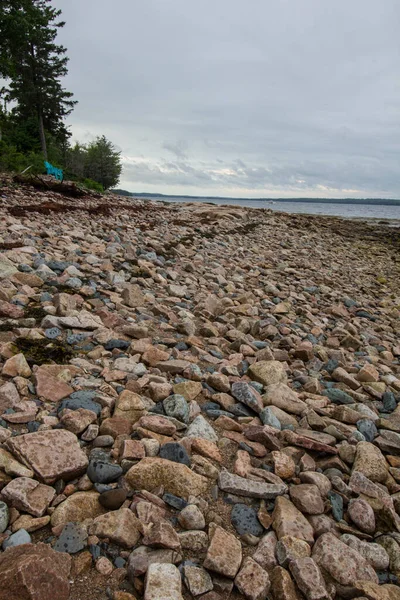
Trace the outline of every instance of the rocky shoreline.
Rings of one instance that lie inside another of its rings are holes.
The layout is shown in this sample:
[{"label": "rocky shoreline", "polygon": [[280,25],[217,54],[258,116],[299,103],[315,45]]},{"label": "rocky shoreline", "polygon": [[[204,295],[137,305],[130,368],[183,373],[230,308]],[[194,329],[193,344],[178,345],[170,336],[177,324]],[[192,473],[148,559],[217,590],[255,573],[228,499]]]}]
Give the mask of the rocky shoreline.
[{"label": "rocky shoreline", "polygon": [[330,217],[294,215],[267,210],[198,204],[171,204],[94,195],[76,199],[3,180],[0,193],[0,600],[134,600],[227,600],[321,600],[353,598],[395,600],[400,599],[400,232],[384,225]]}]

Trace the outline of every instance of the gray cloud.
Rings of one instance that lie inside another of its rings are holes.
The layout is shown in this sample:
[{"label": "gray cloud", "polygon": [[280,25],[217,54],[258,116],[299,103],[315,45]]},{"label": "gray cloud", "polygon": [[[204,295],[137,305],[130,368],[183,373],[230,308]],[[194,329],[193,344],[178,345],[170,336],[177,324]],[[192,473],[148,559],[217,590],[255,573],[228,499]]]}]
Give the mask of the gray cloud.
[{"label": "gray cloud", "polygon": [[330,3],[319,0],[251,0],[203,0],[195,3],[184,0],[117,0],[112,4],[105,0],[55,0],[67,23],[59,38],[67,46],[70,60],[67,86],[80,102],[69,120],[75,138],[83,141],[104,133],[121,149],[125,166],[121,184],[128,190],[202,195],[263,196],[400,196],[398,161],[400,149],[400,86],[398,72],[400,45],[397,28],[400,16],[400,4],[395,0],[336,0]]}]

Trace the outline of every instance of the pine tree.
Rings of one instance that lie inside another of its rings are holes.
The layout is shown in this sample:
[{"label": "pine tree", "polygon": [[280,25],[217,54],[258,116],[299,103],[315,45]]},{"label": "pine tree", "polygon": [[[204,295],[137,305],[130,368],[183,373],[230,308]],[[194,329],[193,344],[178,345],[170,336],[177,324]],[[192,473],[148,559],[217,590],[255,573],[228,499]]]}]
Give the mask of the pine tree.
[{"label": "pine tree", "polygon": [[7,101],[16,104],[11,112],[12,118],[21,124],[31,123],[34,118],[37,124],[37,135],[44,156],[47,160],[46,132],[63,145],[70,135],[64,123],[65,117],[71,113],[76,102],[71,99],[73,95],[62,87],[60,79],[66,75],[68,59],[65,55],[67,49],[55,43],[58,28],[63,27],[65,23],[58,20],[62,11],[50,6],[52,0],[1,0],[0,11],[0,76],[10,81],[5,97]]},{"label": "pine tree", "polygon": [[84,173],[86,177],[103,184],[104,189],[108,189],[117,185],[119,181],[122,170],[120,154],[115,148],[113,144],[103,135],[87,146],[86,152]]}]

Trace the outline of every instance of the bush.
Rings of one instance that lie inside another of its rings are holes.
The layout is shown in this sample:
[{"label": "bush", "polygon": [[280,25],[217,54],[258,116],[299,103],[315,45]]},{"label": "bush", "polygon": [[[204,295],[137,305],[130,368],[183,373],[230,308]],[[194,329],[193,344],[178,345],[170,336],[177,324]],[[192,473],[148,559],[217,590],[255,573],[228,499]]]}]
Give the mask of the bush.
[{"label": "bush", "polygon": [[99,183],[95,181],[88,178],[87,178],[82,181],[83,186],[89,189],[103,194],[104,190],[103,186]]}]

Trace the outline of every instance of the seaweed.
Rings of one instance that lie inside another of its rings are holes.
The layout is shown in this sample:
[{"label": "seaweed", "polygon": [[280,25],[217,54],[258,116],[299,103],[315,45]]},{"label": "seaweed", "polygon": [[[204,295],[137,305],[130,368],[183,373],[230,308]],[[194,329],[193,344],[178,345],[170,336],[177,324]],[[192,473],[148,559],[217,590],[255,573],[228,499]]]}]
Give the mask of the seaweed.
[{"label": "seaweed", "polygon": [[29,365],[42,365],[51,362],[58,364],[67,364],[77,354],[69,345],[62,341],[45,339],[33,340],[25,338],[16,338],[18,339],[14,342],[19,352],[23,353]]}]

